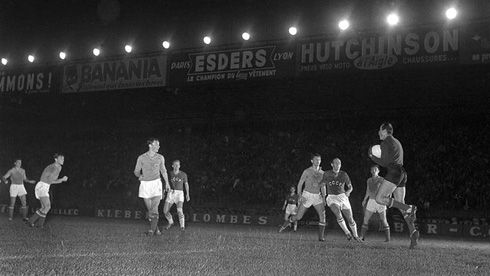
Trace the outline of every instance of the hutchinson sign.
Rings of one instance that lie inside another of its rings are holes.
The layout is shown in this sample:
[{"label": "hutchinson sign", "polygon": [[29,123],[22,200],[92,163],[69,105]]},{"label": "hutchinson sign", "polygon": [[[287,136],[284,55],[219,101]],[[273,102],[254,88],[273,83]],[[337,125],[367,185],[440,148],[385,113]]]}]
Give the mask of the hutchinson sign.
[{"label": "hutchinson sign", "polygon": [[395,33],[390,33],[379,35],[375,34],[342,38],[332,38],[318,39],[302,42],[299,48],[299,75],[306,75],[325,72],[371,70],[381,70],[389,68],[414,68],[438,65],[459,64],[459,45],[460,29],[421,29]]}]

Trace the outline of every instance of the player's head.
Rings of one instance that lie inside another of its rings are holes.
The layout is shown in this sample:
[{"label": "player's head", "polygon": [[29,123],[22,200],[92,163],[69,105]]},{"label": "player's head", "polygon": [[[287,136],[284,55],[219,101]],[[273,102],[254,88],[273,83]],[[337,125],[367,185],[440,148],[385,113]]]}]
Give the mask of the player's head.
[{"label": "player's head", "polygon": [[319,166],[321,163],[321,155],[317,153],[315,153],[311,155],[311,161],[314,166]]},{"label": "player's head", "polygon": [[147,144],[149,148],[149,150],[150,150],[156,153],[159,149],[160,148],[160,144],[158,139],[153,137],[151,137],[147,140]]},{"label": "player's head", "polygon": [[341,167],[341,160],[339,158],[335,158],[331,161],[331,165],[332,167],[334,172],[339,172]]},{"label": "player's head", "polygon": [[376,175],[378,175],[380,171],[379,166],[377,164],[373,164],[370,168],[370,170],[371,174]]},{"label": "player's head", "polygon": [[387,136],[389,136],[393,134],[393,128],[391,124],[392,123],[387,122],[383,122],[385,123],[382,123],[379,129],[378,133],[380,140],[384,140]]},{"label": "player's head", "polygon": [[14,163],[15,167],[21,167],[22,163],[22,160],[19,158],[15,159],[14,158]]},{"label": "player's head", "polygon": [[290,188],[290,192],[293,193],[295,193],[296,189],[296,187],[295,186],[291,186]]},{"label": "player's head", "polygon": [[172,163],[172,168],[175,168],[173,169],[178,170],[180,167],[180,160],[173,160]]},{"label": "player's head", "polygon": [[60,164],[58,165],[63,165],[64,163],[64,154],[62,153],[55,153],[53,157],[54,157],[55,161],[55,163]]}]

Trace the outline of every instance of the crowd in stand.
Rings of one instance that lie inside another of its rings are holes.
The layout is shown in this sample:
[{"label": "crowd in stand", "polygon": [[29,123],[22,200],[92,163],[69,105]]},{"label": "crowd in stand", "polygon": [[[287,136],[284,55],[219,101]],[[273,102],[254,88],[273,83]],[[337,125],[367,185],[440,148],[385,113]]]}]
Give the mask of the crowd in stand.
[{"label": "crowd in stand", "polygon": [[[188,174],[192,195],[192,204],[201,205],[255,206],[280,207],[289,188],[297,185],[301,172],[310,165],[310,153],[322,154],[322,166],[324,170],[330,169],[330,160],[338,156],[342,161],[342,169],[348,173],[354,185],[351,201],[354,209],[360,210],[371,163],[367,155],[369,146],[380,143],[377,137],[377,130],[381,121],[377,118],[344,120],[316,120],[269,123],[246,123],[212,127],[192,126],[176,123],[174,127],[167,127],[154,133],[130,133],[123,130],[100,132],[90,134],[73,132],[58,136],[34,133],[15,138],[7,142],[2,150],[2,171],[6,173],[14,158],[21,157],[30,179],[38,179],[44,167],[53,161],[52,156],[55,151],[62,150],[66,157],[62,175],[68,175],[70,181],[52,188],[53,206],[101,208],[139,208],[144,203],[137,197],[138,183],[132,172],[138,155],[147,150],[146,139],[150,136],[157,136],[161,142],[160,152],[165,156],[167,169],[171,169],[171,160],[181,159],[182,169]],[[404,118],[393,121],[395,129],[394,135],[402,142],[405,150],[405,166],[409,174],[406,201],[415,203],[426,211],[444,210],[482,211],[490,209],[490,163],[489,141],[490,127],[488,118],[480,116],[478,121],[445,119],[441,120],[427,119],[423,122],[418,118]],[[7,202],[8,191],[4,185],[0,190],[2,202]],[[35,204],[33,188],[27,184],[30,204]]]}]

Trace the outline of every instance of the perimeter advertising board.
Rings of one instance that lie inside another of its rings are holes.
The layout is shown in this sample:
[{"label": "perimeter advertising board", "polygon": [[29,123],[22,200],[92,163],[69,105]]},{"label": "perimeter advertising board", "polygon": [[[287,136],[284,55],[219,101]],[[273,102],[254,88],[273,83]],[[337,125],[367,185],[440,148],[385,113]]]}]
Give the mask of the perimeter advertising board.
[{"label": "perimeter advertising board", "polygon": [[17,94],[19,93],[24,94],[58,92],[59,90],[59,83],[60,75],[58,66],[49,66],[45,67],[29,67],[0,70],[0,94]]},{"label": "perimeter advertising board", "polygon": [[402,31],[394,31],[390,33],[357,35],[343,38],[335,36],[309,40],[301,42],[298,48],[298,54],[299,62],[298,75],[302,76],[347,71],[368,71],[399,68],[411,69],[439,65],[459,65],[459,29],[455,28],[445,29],[438,27],[428,29],[421,29]]},{"label": "perimeter advertising board", "polygon": [[486,64],[490,63],[490,22],[484,22],[480,23],[469,24],[462,27],[461,52],[461,64]]},{"label": "perimeter advertising board", "polygon": [[294,45],[285,44],[273,44],[266,46],[230,49],[215,51],[205,51],[182,53],[174,53],[169,57],[168,68],[169,75],[168,80],[169,85],[176,86],[204,83],[235,81],[245,81],[261,79],[282,79],[294,76],[294,64],[295,58]]},{"label": "perimeter advertising board", "polygon": [[144,57],[119,59],[67,64],[64,68],[61,88],[63,93],[116,90],[156,87],[161,87],[166,85],[166,56],[148,56]]}]

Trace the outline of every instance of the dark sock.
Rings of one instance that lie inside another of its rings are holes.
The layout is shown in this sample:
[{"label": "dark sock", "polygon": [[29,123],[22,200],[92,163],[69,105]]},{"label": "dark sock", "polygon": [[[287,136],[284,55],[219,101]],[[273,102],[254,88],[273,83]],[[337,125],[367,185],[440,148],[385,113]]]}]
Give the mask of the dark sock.
[{"label": "dark sock", "polygon": [[388,227],[384,228],[384,229],[386,240],[386,241],[390,241],[391,239],[390,233],[390,229],[391,228]]},{"label": "dark sock", "polygon": [[29,220],[29,224],[32,225],[34,225],[36,222],[40,217],[37,213],[37,212],[33,214]]},{"label": "dark sock", "polygon": [[8,207],[9,211],[9,218],[13,219],[14,213],[14,208],[12,207]]},{"label": "dark sock", "polygon": [[42,228],[43,226],[44,228],[45,218],[46,217],[39,217],[37,224],[37,226]]},{"label": "dark sock", "polygon": [[365,237],[365,235],[368,229],[368,225],[363,224],[361,228],[361,235],[359,236],[364,237]]}]

